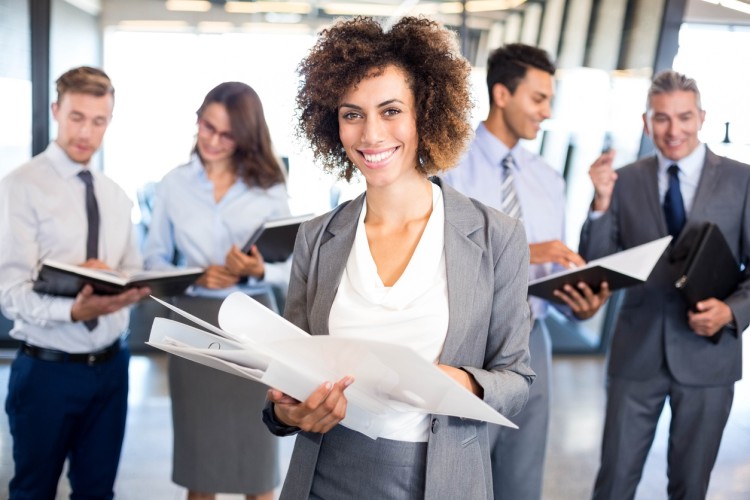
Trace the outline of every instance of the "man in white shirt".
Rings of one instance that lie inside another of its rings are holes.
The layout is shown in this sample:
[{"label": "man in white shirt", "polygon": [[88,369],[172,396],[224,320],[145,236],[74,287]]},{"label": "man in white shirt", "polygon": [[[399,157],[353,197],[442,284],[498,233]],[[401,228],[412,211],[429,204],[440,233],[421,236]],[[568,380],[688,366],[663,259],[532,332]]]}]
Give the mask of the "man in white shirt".
[{"label": "man in white shirt", "polygon": [[66,72],[57,81],[58,100],[52,104],[53,115],[58,124],[58,136],[43,152],[7,175],[0,183],[0,300],[3,313],[15,321],[10,335],[23,343],[12,365],[6,407],[12,436],[15,473],[9,485],[10,498],[53,498],[66,457],[73,498],[111,498],[124,434],[127,405],[129,353],[121,338],[128,326],[129,306],[149,293],[149,289],[133,289],[116,296],[96,296],[88,284],[73,298],[44,295],[33,292],[33,279],[40,263],[45,259],[116,271],[132,271],[142,267],[130,218],[131,203],[121,188],[100,173],[89,169],[91,157],[99,148],[112,116],[115,92],[107,75],[96,68],[80,67]]}]

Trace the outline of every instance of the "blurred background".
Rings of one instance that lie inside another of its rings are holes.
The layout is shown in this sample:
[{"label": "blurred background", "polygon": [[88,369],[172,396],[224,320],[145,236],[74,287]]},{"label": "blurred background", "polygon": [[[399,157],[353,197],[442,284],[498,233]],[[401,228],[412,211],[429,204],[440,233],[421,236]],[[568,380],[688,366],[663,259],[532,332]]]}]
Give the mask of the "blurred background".
[{"label": "blurred background", "polygon": [[[54,80],[69,68],[85,64],[102,67],[112,78],[116,91],[115,117],[94,164],[124,188],[135,204],[131,219],[142,235],[147,231],[154,186],[166,172],[188,159],[196,134],[195,113],[207,91],[222,81],[237,80],[250,84],[260,95],[277,153],[286,166],[293,213],[322,213],[364,189],[358,181],[343,183],[323,174],[293,135],[294,99],[298,83],[295,68],[322,29],[341,16],[369,15],[391,24],[404,15],[425,14],[455,29],[463,53],[473,66],[475,107],[472,118],[475,125],[487,115],[488,100],[484,76],[487,53],[505,43],[522,42],[546,49],[558,63],[553,118],[545,122],[537,140],[526,144],[561,172],[567,181],[567,244],[575,249],[593,192],[586,171],[605,146],[617,149],[616,166],[624,165],[653,150],[641,131],[646,92],[653,72],[670,67],[697,79],[707,114],[700,137],[717,153],[750,163],[750,64],[750,0],[315,0],[308,2],[289,0],[0,0],[0,178],[45,148],[56,133],[48,105],[55,98]],[[588,407],[592,412],[552,424],[560,434],[551,441],[552,454],[562,445],[586,456],[584,482],[590,481],[596,458],[603,392],[602,368],[618,298],[588,322],[571,323],[555,313],[548,317],[558,374],[566,376],[554,413]],[[159,359],[152,363],[136,360],[132,369],[134,406],[147,400],[148,394],[164,395],[162,364]],[[738,383],[738,398],[726,437],[741,449],[750,449],[747,422],[750,404]],[[152,355],[143,343],[151,324],[134,308],[131,342],[134,351]],[[730,454],[733,466],[723,472],[728,476],[750,477],[748,451],[734,451]],[[17,344],[7,336],[12,324],[0,315],[0,346],[11,359]],[[734,494],[715,493],[713,498],[750,498],[750,487],[745,479]],[[558,478],[579,470],[573,465],[555,462],[558,489],[566,490]],[[8,477],[12,457],[0,453],[0,481]],[[0,397],[4,396],[7,361],[0,368]],[[0,452],[8,452],[6,436],[0,436]],[[576,490],[556,498],[582,498]]]}]

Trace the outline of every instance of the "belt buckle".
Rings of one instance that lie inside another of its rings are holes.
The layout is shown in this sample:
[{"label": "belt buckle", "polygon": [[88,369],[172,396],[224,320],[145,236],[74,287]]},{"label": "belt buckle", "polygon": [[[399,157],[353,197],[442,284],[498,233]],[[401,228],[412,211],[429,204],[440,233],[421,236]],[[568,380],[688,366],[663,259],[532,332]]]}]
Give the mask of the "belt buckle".
[{"label": "belt buckle", "polygon": [[96,362],[97,356],[93,353],[88,355],[87,362],[88,366],[93,366]]}]

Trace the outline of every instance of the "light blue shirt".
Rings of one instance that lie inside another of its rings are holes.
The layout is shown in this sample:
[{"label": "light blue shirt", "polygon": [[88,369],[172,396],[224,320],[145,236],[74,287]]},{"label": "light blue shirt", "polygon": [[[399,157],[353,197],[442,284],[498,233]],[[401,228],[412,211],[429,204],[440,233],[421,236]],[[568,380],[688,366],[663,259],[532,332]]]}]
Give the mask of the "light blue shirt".
[{"label": "light blue shirt", "polygon": [[702,142],[694,151],[680,161],[675,162],[665,157],[657,149],[658,173],[658,184],[660,199],[660,203],[663,203],[666,192],[668,188],[668,168],[673,164],[678,165],[679,169],[678,177],[680,182],[680,190],[683,200],[685,213],[689,215],[700,179],[706,155],[706,146]]},{"label": "light blue shirt", "polygon": [[[443,174],[444,180],[460,192],[500,211],[502,200],[501,188],[503,159],[510,153],[514,161],[513,172],[515,189],[521,205],[522,217],[527,237],[529,243],[539,243],[552,240],[564,241],[565,211],[565,184],[561,175],[544,161],[541,157],[525,149],[518,144],[511,149],[487,130],[483,123],[478,127],[470,148],[457,167]],[[529,279],[535,279],[548,275],[557,267],[551,264],[529,265]],[[541,320],[546,314],[547,302],[531,296],[530,301],[534,317]]]},{"label": "light blue shirt", "polygon": [[[181,266],[206,268],[210,265],[224,265],[226,256],[233,244],[241,248],[257,228],[265,221],[290,215],[287,192],[284,184],[277,184],[268,189],[249,187],[239,178],[219,201],[215,202],[213,184],[208,178],[199,157],[194,154],[190,162],[174,169],[167,174],[158,185],[154,205],[154,210],[143,252],[146,267],[150,269],[165,269],[175,267],[173,260],[176,251],[178,256],[177,265]],[[265,264],[264,282],[279,285],[285,289],[289,280],[290,262]],[[241,287],[233,287],[217,291],[194,286],[190,293],[205,296],[225,296]]]}]

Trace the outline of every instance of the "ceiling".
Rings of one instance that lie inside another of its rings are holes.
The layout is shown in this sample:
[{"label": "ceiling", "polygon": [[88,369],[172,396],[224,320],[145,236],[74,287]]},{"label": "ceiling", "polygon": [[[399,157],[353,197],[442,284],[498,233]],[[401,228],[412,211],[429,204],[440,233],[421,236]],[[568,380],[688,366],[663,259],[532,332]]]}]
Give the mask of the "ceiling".
[{"label": "ceiling", "polygon": [[[301,0],[259,0],[255,1],[203,0],[66,0],[72,2],[98,2],[104,26],[110,26],[173,29],[198,29],[204,31],[228,31],[240,29],[249,25],[267,24],[279,26],[304,25],[314,29],[340,16],[364,15],[386,18],[396,18],[408,14],[422,13],[450,24],[461,24],[462,0],[314,0],[310,2]],[[525,9],[532,5],[540,6],[546,0],[466,0],[467,25],[482,29],[488,29],[492,23],[504,20],[510,13]]]},{"label": "ceiling", "polygon": [[[65,0],[89,11],[95,10],[101,17],[103,26],[117,26],[124,29],[141,29],[214,32],[239,31],[261,27],[265,29],[316,30],[336,17],[359,14],[387,18],[396,18],[406,14],[424,13],[447,24],[458,25],[462,23],[461,0],[315,0],[311,1],[293,0]],[[686,22],[750,25],[750,0],[688,0],[685,15]],[[511,15],[532,7],[538,9],[547,0],[466,0],[466,23],[469,28],[487,30],[495,23],[504,21]],[[746,13],[720,5],[720,3],[742,7],[747,6]]]}]

